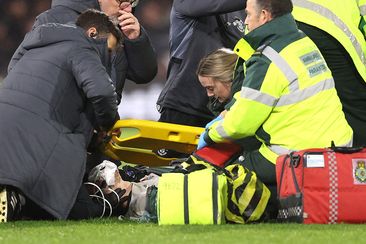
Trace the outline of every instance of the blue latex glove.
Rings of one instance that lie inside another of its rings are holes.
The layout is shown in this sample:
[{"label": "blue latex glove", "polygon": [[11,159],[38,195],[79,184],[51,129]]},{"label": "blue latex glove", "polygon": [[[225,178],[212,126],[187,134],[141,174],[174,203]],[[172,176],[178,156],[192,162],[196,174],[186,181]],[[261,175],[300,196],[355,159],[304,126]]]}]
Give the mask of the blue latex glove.
[{"label": "blue latex glove", "polygon": [[202,148],[207,146],[208,145],[204,139],[205,136],[207,132],[206,130],[203,132],[202,132],[199,138],[199,141],[197,146],[197,150],[201,149]]},{"label": "blue latex glove", "polygon": [[224,118],[220,115],[218,116],[214,119],[208,123],[206,124],[205,128],[207,129],[211,126],[213,126],[211,125],[218,121],[222,120]]}]

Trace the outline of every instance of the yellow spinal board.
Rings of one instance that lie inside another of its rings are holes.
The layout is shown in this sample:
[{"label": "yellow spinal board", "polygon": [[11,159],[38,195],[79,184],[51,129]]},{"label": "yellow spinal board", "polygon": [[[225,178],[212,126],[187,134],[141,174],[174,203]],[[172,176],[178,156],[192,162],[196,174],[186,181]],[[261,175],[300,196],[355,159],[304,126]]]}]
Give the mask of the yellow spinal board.
[{"label": "yellow spinal board", "polygon": [[168,149],[178,151],[178,152],[190,154],[196,149],[200,134],[203,132],[204,128],[160,122],[145,120],[137,120],[129,119],[117,121],[112,130],[120,130],[120,136],[113,135],[111,139],[102,149],[107,156],[129,163],[140,164],[151,166],[157,166],[168,165],[172,159],[160,157],[153,152],[162,149]]}]

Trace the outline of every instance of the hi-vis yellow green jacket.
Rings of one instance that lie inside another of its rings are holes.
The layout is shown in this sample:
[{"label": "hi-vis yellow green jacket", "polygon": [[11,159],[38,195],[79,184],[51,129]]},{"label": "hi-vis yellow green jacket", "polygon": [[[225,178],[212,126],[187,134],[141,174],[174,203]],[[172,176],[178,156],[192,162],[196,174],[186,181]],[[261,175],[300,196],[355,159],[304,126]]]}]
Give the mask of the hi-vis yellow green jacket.
[{"label": "hi-vis yellow green jacket", "polygon": [[322,148],[330,146],[332,141],[339,146],[351,146],[353,133],[343,114],[341,104],[336,92],[332,76],[320,52],[311,40],[298,30],[291,13],[277,18],[248,33],[244,38],[239,41],[234,50],[242,58],[246,60],[244,69],[245,75],[241,91],[235,94],[235,102],[226,115],[224,119],[213,124],[209,129],[205,137],[205,142],[221,142],[239,139],[254,135],[263,142],[259,152],[274,164],[278,155],[294,150],[318,147]]},{"label": "hi-vis yellow green jacket", "polygon": [[349,54],[359,74],[360,74],[364,81],[366,81],[366,44],[365,40],[366,26],[365,18],[366,12],[366,0],[292,0],[294,7],[293,14],[295,19],[300,22],[316,27],[326,32],[335,38],[345,49]]}]

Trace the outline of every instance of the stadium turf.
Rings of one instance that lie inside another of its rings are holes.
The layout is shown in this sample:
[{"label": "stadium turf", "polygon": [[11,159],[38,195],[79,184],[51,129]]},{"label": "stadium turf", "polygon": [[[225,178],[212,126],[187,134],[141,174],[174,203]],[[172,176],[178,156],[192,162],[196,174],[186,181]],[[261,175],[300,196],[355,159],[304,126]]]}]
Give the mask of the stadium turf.
[{"label": "stadium turf", "polygon": [[76,221],[20,221],[4,224],[0,224],[0,243],[76,243],[80,244],[85,243],[100,243],[104,244],[115,243],[123,244],[128,243],[133,243],[140,244],[147,243],[151,244],[156,243],[207,243],[211,244],[216,243],[246,243],[250,244],[259,243],[263,244],[270,243],[292,243],[296,244],[303,243],[333,243],[365,243],[365,237],[364,235],[365,225],[352,225],[348,224],[328,225],[277,224],[263,224],[237,225],[229,224],[218,226],[159,226],[156,224],[138,223],[125,221],[121,221],[117,219],[104,219],[102,220]]}]

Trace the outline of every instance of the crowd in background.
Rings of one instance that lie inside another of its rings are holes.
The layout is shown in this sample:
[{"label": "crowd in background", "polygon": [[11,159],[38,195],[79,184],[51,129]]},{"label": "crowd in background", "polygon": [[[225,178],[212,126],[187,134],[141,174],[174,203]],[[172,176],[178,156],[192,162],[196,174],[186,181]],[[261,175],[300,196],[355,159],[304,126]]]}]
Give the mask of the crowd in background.
[{"label": "crowd in background", "polygon": [[[166,72],[169,52],[168,47],[169,15],[171,6],[171,0],[141,0],[135,10],[135,14],[138,18],[143,27],[147,30],[158,57],[159,71],[155,79],[147,85],[135,85],[127,81],[119,111],[122,118],[132,118],[149,119],[154,120],[158,118],[158,113],[155,108],[155,103],[166,78]],[[25,34],[31,29],[35,18],[38,14],[50,8],[51,0],[0,0],[0,78],[0,82],[6,76],[8,63],[16,49],[23,39]]]},{"label": "crowd in background", "polygon": [[22,0],[0,0],[0,44],[0,57],[1,55],[0,64],[0,76],[5,77],[8,63],[14,52],[22,40],[27,31],[30,30],[33,24],[35,16],[42,12],[50,7],[50,0],[36,0],[32,1]]}]

